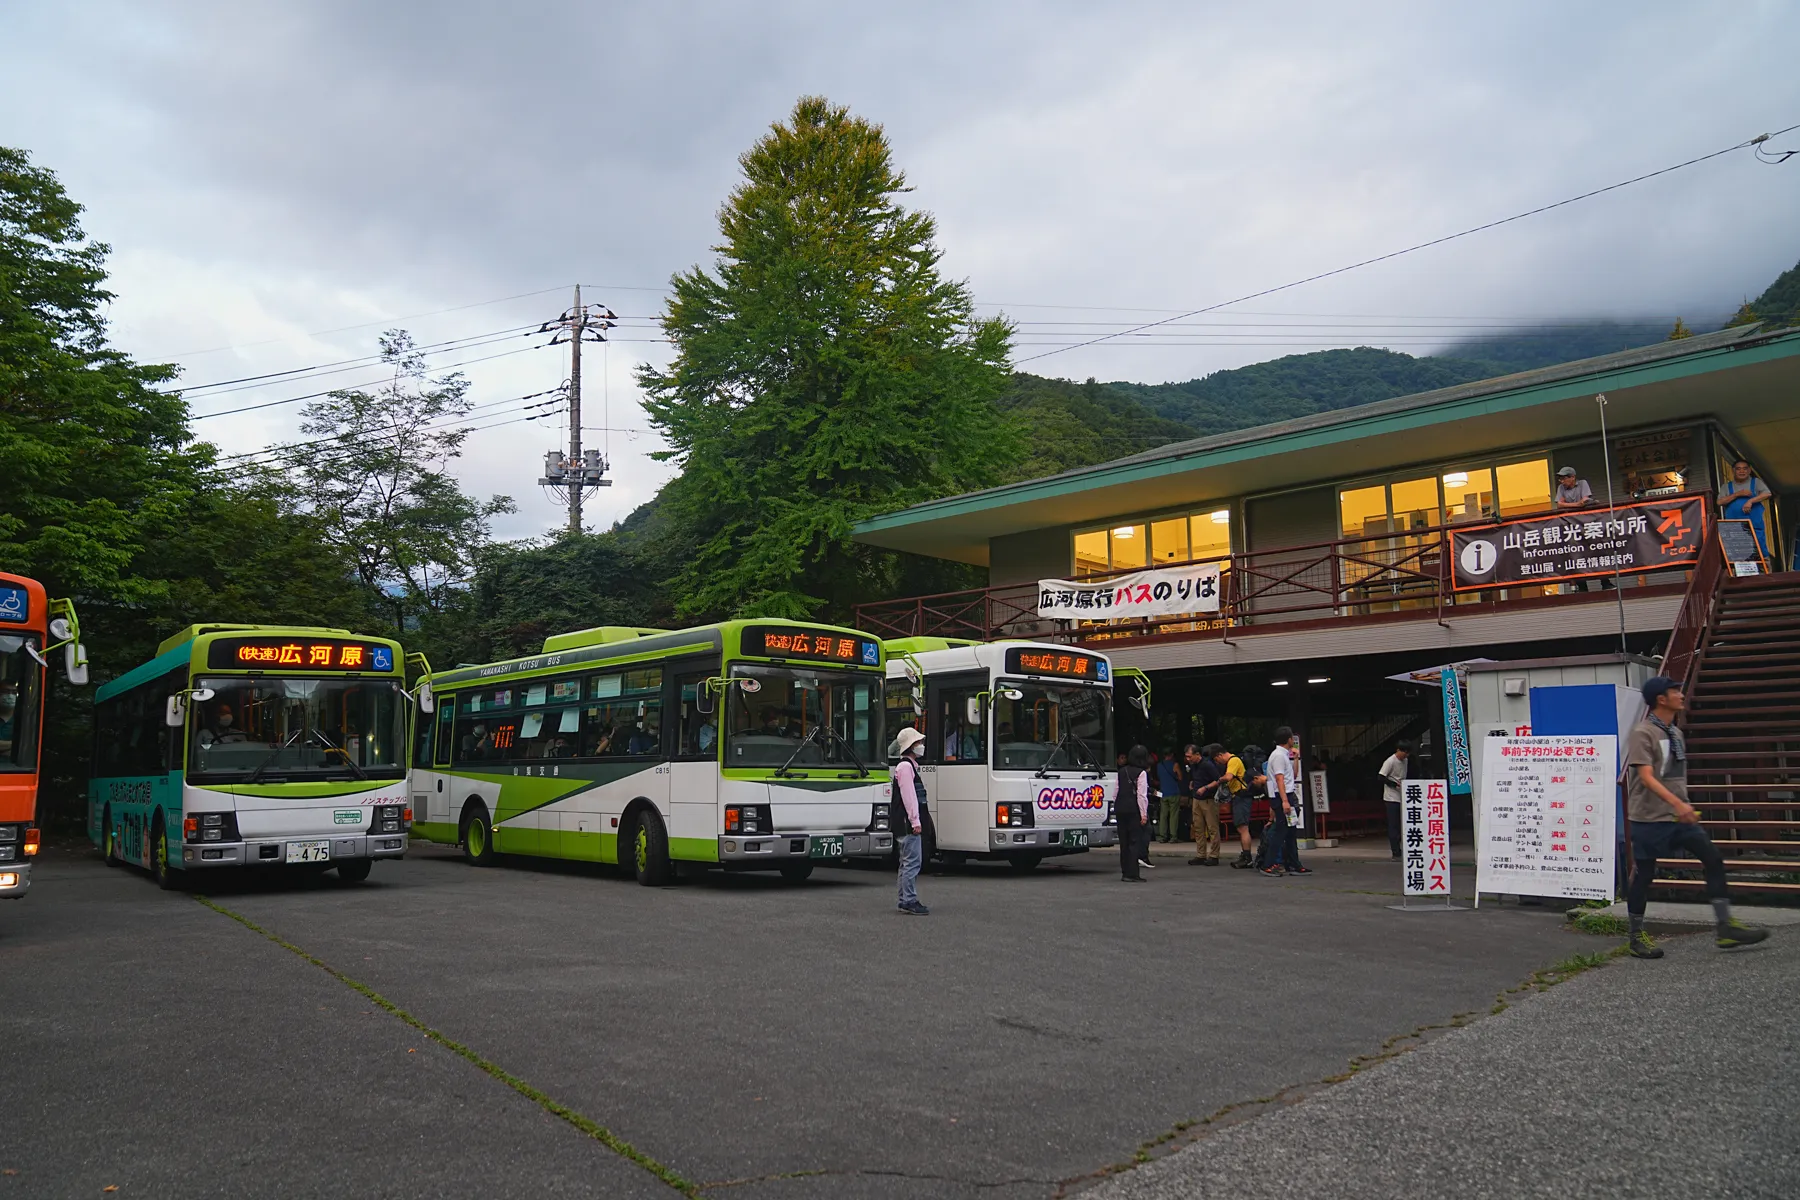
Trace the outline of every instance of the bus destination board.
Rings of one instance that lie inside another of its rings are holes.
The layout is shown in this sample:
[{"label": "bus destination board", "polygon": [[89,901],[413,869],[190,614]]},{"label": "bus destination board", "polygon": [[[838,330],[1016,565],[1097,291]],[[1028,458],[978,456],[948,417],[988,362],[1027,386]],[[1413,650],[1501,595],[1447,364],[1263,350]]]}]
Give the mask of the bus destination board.
[{"label": "bus destination board", "polygon": [[1104,683],[1110,683],[1110,669],[1107,660],[1089,653],[1027,648],[1010,648],[1006,655],[1006,673],[1034,676],[1058,676]]},{"label": "bus destination board", "polygon": [[872,639],[843,635],[834,631],[752,626],[745,628],[742,639],[743,652],[754,656],[785,659],[800,658],[862,666],[876,666],[880,664],[880,644]]},{"label": "bus destination board", "polygon": [[392,672],[395,667],[395,655],[390,646],[362,641],[305,637],[295,638],[246,637],[214,640],[208,647],[208,669],[355,672]]}]

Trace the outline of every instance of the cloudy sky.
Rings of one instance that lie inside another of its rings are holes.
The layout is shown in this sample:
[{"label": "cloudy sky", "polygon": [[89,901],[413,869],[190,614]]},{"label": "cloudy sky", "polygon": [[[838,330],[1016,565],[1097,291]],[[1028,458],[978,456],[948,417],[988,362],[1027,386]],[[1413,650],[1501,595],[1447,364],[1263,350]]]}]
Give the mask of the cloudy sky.
[{"label": "cloudy sky", "polygon": [[739,154],[802,93],[822,93],[885,126],[919,205],[937,214],[948,270],[1020,326],[1015,359],[1044,374],[1162,382],[1324,346],[1371,344],[1426,354],[1462,333],[1539,319],[1596,316],[1697,321],[1729,310],[1800,258],[1800,159],[1767,167],[1745,151],[1443,247],[1236,306],[1161,332],[1079,349],[1072,342],[1271,287],[1658,169],[1800,121],[1800,10],[1788,3],[1518,5],[1113,3],[847,5],[810,3],[527,6],[420,0],[61,3],[0,0],[8,67],[0,76],[0,143],[26,148],[86,205],[89,233],[113,245],[115,340],[143,360],[180,362],[188,386],[343,362],[337,373],[191,392],[197,430],[230,452],[294,436],[299,394],[376,379],[359,363],[382,328],[400,324],[471,378],[482,429],[457,469],[471,491],[512,493],[521,507],[497,532],[524,537],[560,520],[533,482],[567,427],[526,421],[521,396],[553,387],[568,374],[565,355],[521,334],[566,306],[573,283],[623,317],[611,344],[586,359],[587,441],[609,443],[616,485],[588,510],[601,528],[651,496],[667,474],[636,402],[633,365],[667,359],[654,324],[670,273],[708,259]]}]

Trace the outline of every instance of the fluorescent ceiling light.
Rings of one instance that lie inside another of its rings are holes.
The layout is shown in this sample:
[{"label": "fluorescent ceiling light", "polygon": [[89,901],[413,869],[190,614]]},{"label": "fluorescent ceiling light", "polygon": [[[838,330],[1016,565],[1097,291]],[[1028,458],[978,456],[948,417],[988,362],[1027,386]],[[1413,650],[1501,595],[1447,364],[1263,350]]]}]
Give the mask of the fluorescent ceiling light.
[{"label": "fluorescent ceiling light", "polygon": [[1329,682],[1329,677],[1311,677],[1306,681],[1310,684],[1321,684]]},{"label": "fluorescent ceiling light", "polygon": [[1453,472],[1445,474],[1442,478],[1444,484],[1453,487],[1459,487],[1467,484],[1470,476],[1465,472]]},{"label": "fluorescent ceiling light", "polygon": [[1272,680],[1270,685],[1278,687],[1288,686],[1289,681],[1284,679],[1282,680]]},{"label": "fluorescent ceiling light", "polygon": [[1216,510],[1209,515],[1213,524],[1229,524],[1230,514],[1229,510]]},{"label": "fluorescent ceiling light", "polygon": [[1124,527],[1119,527],[1112,530],[1112,535],[1122,540],[1129,539],[1135,536],[1135,527],[1129,526]]}]

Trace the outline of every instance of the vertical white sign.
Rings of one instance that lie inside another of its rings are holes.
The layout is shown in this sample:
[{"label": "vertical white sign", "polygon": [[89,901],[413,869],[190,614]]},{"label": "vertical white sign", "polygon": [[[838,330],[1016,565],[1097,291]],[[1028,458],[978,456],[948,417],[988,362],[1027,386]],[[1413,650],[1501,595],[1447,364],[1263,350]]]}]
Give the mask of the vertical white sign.
[{"label": "vertical white sign", "polygon": [[1409,779],[1402,782],[1402,851],[1404,895],[1440,895],[1447,898],[1451,895],[1451,874],[1449,849],[1448,782],[1442,779]]},{"label": "vertical white sign", "polygon": [[1320,768],[1308,773],[1308,783],[1310,795],[1310,806],[1314,812],[1329,813],[1330,808],[1327,784],[1327,773]]},{"label": "vertical white sign", "polygon": [[1484,738],[1477,887],[1481,892],[1586,899],[1613,899],[1615,887],[1616,738],[1611,735]]}]

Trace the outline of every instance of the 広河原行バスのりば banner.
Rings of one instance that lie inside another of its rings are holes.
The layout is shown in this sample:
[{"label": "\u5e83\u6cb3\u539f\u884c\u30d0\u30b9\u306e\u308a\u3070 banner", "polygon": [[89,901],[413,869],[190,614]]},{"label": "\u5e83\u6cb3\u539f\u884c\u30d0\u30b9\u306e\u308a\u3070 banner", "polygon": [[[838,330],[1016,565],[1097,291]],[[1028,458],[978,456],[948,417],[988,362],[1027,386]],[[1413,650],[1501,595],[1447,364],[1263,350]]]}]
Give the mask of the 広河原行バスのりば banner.
[{"label": "\u5e83\u6cb3\u539f\u884c\u30d0\u30b9\u306e\u308a\u3070 banner", "polygon": [[1217,613],[1220,608],[1221,572],[1218,562],[1168,569],[1150,570],[1100,581],[1039,580],[1038,615],[1043,618],[1084,620],[1144,618],[1199,613]]}]

